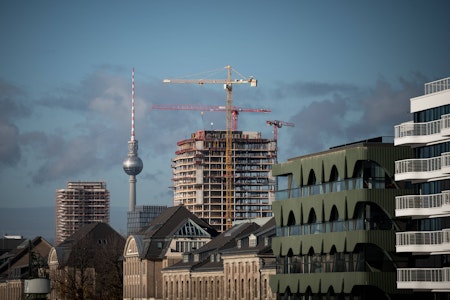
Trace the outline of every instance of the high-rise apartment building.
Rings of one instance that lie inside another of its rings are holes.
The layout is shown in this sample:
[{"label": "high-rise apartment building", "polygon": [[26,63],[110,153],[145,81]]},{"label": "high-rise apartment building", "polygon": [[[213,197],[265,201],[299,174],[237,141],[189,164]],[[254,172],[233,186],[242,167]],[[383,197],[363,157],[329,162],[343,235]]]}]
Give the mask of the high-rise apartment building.
[{"label": "high-rise apartment building", "polygon": [[110,195],[105,182],[68,182],[66,189],[60,189],[56,191],[56,237],[55,242],[56,246],[84,225],[98,222],[109,223],[110,219]]},{"label": "high-rise apartment building", "polygon": [[273,174],[278,177],[283,188],[276,191],[276,201],[272,204],[276,225],[276,236],[272,240],[272,248],[277,260],[277,272],[271,277],[270,284],[273,292],[277,294],[277,299],[410,299],[411,291],[399,291],[396,287],[396,268],[398,264],[408,260],[409,256],[395,253],[395,233],[398,225],[395,219],[395,197],[411,192],[394,182],[394,169],[395,161],[409,157],[412,151],[409,147],[394,147],[393,143],[387,143],[381,137],[333,148],[322,152],[293,158],[284,163],[273,165]]},{"label": "high-rise apartment building", "polygon": [[[196,215],[205,220],[221,233],[226,230],[227,205],[226,200],[226,131],[212,131],[201,130],[192,134],[190,139],[182,140],[177,143],[176,157],[172,160],[173,176],[174,206],[183,205]],[[263,139],[260,132],[253,132],[233,131],[232,143],[233,185],[233,194],[231,208],[232,221],[272,216],[271,207],[274,196],[276,181],[271,172],[271,168],[276,159],[276,142],[271,139]]]},{"label": "high-rise apartment building", "polygon": [[407,225],[396,237],[396,252],[412,254],[409,264],[397,271],[397,288],[402,289],[408,289],[423,293],[430,299],[449,299],[450,282],[450,116],[450,77],[437,81],[426,83],[424,95],[410,99],[410,111],[413,117],[412,121],[395,126],[395,145],[407,145],[413,147],[413,157],[395,162],[395,181],[409,181],[413,184],[414,190],[413,194],[396,197],[396,216],[408,220]]}]

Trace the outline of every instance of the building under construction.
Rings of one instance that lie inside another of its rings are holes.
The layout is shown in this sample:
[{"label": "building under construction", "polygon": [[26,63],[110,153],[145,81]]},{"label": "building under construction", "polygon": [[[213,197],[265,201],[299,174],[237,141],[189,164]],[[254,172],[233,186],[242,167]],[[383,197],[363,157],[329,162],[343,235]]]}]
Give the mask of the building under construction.
[{"label": "building under construction", "polygon": [[[205,220],[219,231],[226,231],[226,216],[231,216],[232,221],[272,216],[271,206],[274,196],[276,182],[271,171],[272,165],[276,161],[277,151],[276,141],[272,139],[262,139],[259,132],[232,131],[232,161],[233,169],[232,176],[233,180],[231,205],[227,206],[226,187],[226,131],[209,131],[201,130],[192,134],[190,139],[178,141],[176,155],[172,163],[173,174],[174,206],[183,205],[196,215]],[[232,210],[227,214],[227,207]]]},{"label": "building under construction", "polygon": [[68,182],[66,189],[58,189],[56,192],[56,237],[55,244],[57,245],[63,241],[84,225],[97,222],[109,223],[110,217],[110,195],[105,182]]}]

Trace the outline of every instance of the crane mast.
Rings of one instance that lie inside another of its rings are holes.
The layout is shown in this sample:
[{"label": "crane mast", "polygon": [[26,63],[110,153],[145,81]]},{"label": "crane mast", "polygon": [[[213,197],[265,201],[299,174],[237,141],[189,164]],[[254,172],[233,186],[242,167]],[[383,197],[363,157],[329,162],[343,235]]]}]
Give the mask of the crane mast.
[{"label": "crane mast", "polygon": [[257,81],[252,77],[245,79],[232,79],[232,69],[230,65],[225,67],[227,70],[227,79],[164,79],[162,83],[194,83],[202,85],[205,84],[223,84],[226,91],[226,130],[225,169],[225,221],[227,231],[231,227],[234,216],[233,209],[233,204],[234,200],[233,193],[234,167],[233,169],[233,144],[232,140],[233,122],[232,120],[233,104],[232,94],[233,84],[250,84],[251,87],[257,87]]}]

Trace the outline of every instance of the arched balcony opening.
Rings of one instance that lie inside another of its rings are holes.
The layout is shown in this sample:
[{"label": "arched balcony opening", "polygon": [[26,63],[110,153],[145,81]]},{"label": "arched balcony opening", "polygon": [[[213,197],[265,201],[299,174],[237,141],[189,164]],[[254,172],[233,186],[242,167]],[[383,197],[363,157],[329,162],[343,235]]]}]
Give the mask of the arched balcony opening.
[{"label": "arched balcony opening", "polygon": [[368,202],[362,202],[357,204],[354,215],[353,220],[353,225],[354,229],[359,230],[390,230],[394,229],[395,225],[383,209],[380,208],[377,204]]},{"label": "arched balcony opening", "polygon": [[353,172],[353,178],[361,178],[362,180],[363,188],[372,189],[389,189],[398,188],[394,180],[387,172],[383,167],[376,162],[371,160],[361,160],[356,162]]},{"label": "arched balcony opening", "polygon": [[288,217],[287,225],[286,223],[287,226],[292,226],[296,224],[296,222],[294,214],[291,210]]},{"label": "arched balcony opening", "polygon": [[339,173],[336,166],[334,164],[333,166],[330,173],[329,182],[340,181],[340,178]]},{"label": "arched balcony opening", "polygon": [[316,214],[313,208],[311,208],[310,212],[309,212],[307,225],[305,226],[304,227],[305,234],[316,234],[323,233],[324,231],[323,224],[319,222],[318,222]]}]

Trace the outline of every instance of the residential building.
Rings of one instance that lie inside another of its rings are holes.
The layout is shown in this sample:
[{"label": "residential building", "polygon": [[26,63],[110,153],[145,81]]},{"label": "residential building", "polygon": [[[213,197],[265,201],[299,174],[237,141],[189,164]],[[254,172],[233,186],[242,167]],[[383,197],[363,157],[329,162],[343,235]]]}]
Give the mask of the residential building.
[{"label": "residential building", "polygon": [[408,260],[409,256],[395,254],[395,232],[399,225],[394,221],[395,205],[395,197],[406,194],[410,191],[394,181],[394,162],[409,157],[412,153],[410,147],[395,147],[381,138],[374,138],[332,148],[327,151],[292,158],[287,161],[273,166],[273,173],[279,180],[281,188],[276,193],[276,201],[272,204],[276,225],[277,234],[272,240],[272,248],[277,260],[277,272],[270,279],[271,290],[277,294],[277,299],[410,299],[410,293],[396,289],[396,266]]},{"label": "residential building", "polygon": [[123,292],[123,299],[162,299],[163,295],[162,280],[161,270],[176,263],[182,259],[182,254],[199,248],[207,243],[218,234],[216,230],[207,223],[196,216],[183,206],[174,206],[166,209],[147,226],[138,233],[128,236],[123,252],[123,267],[124,271],[123,278],[124,287]]},{"label": "residential building", "polygon": [[105,182],[68,182],[66,189],[60,189],[56,191],[56,236],[55,243],[59,244],[83,226],[88,224],[100,222],[109,223],[110,217],[110,195]]},{"label": "residential building", "polygon": [[142,230],[145,227],[155,218],[165,210],[168,206],[144,205],[138,205],[140,206],[135,206],[133,211],[127,211],[127,235],[135,234]]},{"label": "residential building", "polygon": [[429,299],[450,299],[450,161],[450,77],[437,81],[426,83],[424,95],[416,97],[410,99],[410,111],[413,117],[412,121],[395,126],[395,145],[410,146],[414,149],[411,157],[395,161],[395,180],[403,182],[410,181],[413,185],[414,189],[411,194],[396,197],[396,216],[407,220],[406,226],[396,235],[396,248],[398,253],[405,253],[413,256],[407,265],[397,270],[397,288],[402,289],[409,289]]},{"label": "residential building", "polygon": [[224,232],[199,249],[192,252],[184,252],[183,260],[162,270],[164,291],[162,299],[225,299],[275,299],[275,294],[271,293],[269,285],[269,276],[275,273],[275,258],[272,253],[270,241],[275,234],[275,219],[271,218],[262,226],[250,221],[237,224],[230,229]]},{"label": "residential building", "polygon": [[49,254],[48,260],[49,272],[51,283],[51,292],[50,299],[121,299],[123,274],[122,267],[122,255],[125,242],[125,238],[118,233],[111,227],[107,223],[92,223],[84,226],[79,229],[57,246],[52,248]]},{"label": "residential building", "polygon": [[41,237],[37,237],[32,240],[27,240],[20,238],[8,239],[4,242],[21,241],[15,248],[10,249],[1,256],[2,258],[0,265],[0,299],[8,300],[27,299],[34,299],[45,298],[50,291],[50,286],[46,272],[46,264],[48,255],[52,246],[46,240]]},{"label": "residential building", "polygon": [[20,235],[6,235],[2,237],[4,238],[0,238],[0,265],[3,264],[3,263],[5,259],[4,254],[8,254],[11,250],[15,249],[26,240]]},{"label": "residential building", "polygon": [[[177,142],[176,157],[172,160],[173,175],[174,207],[181,204],[199,217],[205,220],[220,232],[225,231],[226,227],[227,206],[226,183],[226,131],[201,130],[192,134],[191,138]],[[233,131],[232,143],[233,171],[233,194],[230,213],[233,221],[272,216],[271,206],[274,196],[276,182],[271,173],[271,166],[276,160],[276,141],[269,139],[263,139],[260,132],[253,132]]]}]

